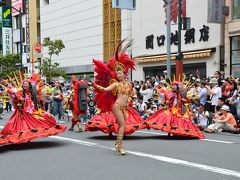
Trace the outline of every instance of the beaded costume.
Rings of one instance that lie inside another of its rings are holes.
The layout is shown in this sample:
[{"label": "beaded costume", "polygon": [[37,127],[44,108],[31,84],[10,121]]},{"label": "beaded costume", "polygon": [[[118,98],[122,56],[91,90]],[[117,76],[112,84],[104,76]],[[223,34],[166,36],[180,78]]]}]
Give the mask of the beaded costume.
[{"label": "beaded costume", "polygon": [[[20,78],[16,77],[16,73],[14,79],[9,77],[10,82],[14,85],[7,83],[6,86],[2,85],[4,88],[12,98],[13,103],[15,111],[0,133],[0,144],[7,144],[11,143],[16,144],[27,142],[40,137],[45,137],[62,133],[66,130],[65,126],[57,124],[54,118],[49,114],[42,109],[43,106],[41,105],[43,84],[38,74],[33,74],[31,78],[23,80],[21,72],[19,72]],[[23,85],[27,86],[30,88],[24,89]]]},{"label": "beaded costume", "polygon": [[[168,85],[168,87],[161,87],[160,90],[165,96],[165,104],[167,108],[163,108],[159,110],[154,114],[147,119],[146,122],[148,126],[149,130],[151,128],[157,130],[161,130],[170,134],[172,134],[176,136],[187,136],[200,139],[204,138],[204,135],[196,125],[192,123],[192,118],[190,114],[189,108],[190,102],[188,98],[186,96],[184,99],[180,91],[184,86],[181,82],[177,81],[172,81],[172,85]],[[176,90],[175,91],[172,87],[174,85],[178,86]],[[184,113],[183,110],[183,106],[184,108]]]},{"label": "beaded costume", "polygon": [[[124,134],[130,134],[137,130],[145,128],[144,121],[138,113],[137,111],[136,111],[128,105],[123,107],[120,103],[115,102],[118,94],[127,95],[130,99],[132,95],[132,87],[131,83],[125,80],[121,81],[117,80],[115,72],[119,70],[123,70],[126,76],[130,68],[133,70],[135,65],[133,60],[125,53],[126,48],[129,47],[130,43],[124,48],[121,53],[118,53],[120,47],[123,42],[121,42],[116,51],[115,56],[111,58],[109,62],[105,64],[101,61],[97,60],[93,60],[94,67],[94,72],[96,73],[95,78],[95,100],[97,103],[97,107],[101,110],[101,114],[97,115],[90,119],[86,125],[86,131],[95,131],[99,130],[105,133],[118,133],[118,124],[114,116],[112,111],[114,102],[123,113],[126,119],[126,126]],[[116,82],[118,83],[118,86],[111,91],[103,91],[105,86],[107,87]]]}]

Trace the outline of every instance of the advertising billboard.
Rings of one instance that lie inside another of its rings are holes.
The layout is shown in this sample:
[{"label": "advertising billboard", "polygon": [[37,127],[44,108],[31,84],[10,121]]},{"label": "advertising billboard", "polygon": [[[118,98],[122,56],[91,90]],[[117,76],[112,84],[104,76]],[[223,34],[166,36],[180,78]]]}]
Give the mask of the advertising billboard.
[{"label": "advertising billboard", "polygon": [[12,23],[11,8],[9,7],[1,7],[0,10],[2,26],[2,51],[3,55],[9,54],[12,53]]}]

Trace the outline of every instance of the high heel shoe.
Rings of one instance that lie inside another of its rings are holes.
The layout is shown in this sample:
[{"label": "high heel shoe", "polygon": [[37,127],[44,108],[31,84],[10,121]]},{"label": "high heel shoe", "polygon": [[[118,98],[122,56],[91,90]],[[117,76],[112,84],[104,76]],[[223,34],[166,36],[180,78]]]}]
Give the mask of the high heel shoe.
[{"label": "high heel shoe", "polygon": [[122,144],[123,136],[118,135],[117,140],[115,144],[116,154],[119,155],[126,155],[126,150],[124,149]]},{"label": "high heel shoe", "polygon": [[116,146],[116,154],[119,155],[126,155],[127,152],[126,151],[123,147]]}]

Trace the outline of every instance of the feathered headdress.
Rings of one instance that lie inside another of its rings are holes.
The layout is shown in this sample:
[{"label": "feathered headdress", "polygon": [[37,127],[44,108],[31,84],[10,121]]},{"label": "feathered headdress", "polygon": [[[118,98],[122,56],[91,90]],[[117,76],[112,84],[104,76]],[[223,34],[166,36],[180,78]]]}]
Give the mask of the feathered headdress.
[{"label": "feathered headdress", "polygon": [[[93,60],[94,68],[94,72],[96,73],[95,78],[95,83],[103,87],[108,87],[112,81],[116,78],[115,75],[116,71],[121,70],[123,70],[126,76],[129,70],[130,69],[134,69],[135,64],[133,60],[125,53],[126,49],[132,45],[132,41],[131,41],[120,51],[121,46],[125,40],[123,40],[118,46],[115,52],[115,56],[111,58],[107,64],[105,64],[101,61],[97,60]],[[95,88],[95,100],[97,103],[98,108],[103,112],[108,112],[112,111],[112,107],[117,97],[110,91],[101,91]]]},{"label": "feathered headdress", "polygon": [[107,65],[111,70],[115,71],[115,72],[120,70],[124,71],[125,75],[128,73],[129,69],[135,69],[135,64],[134,62],[129,56],[126,52],[127,48],[129,48],[132,44],[133,41],[132,40],[127,43],[123,48],[120,52],[120,50],[122,45],[126,40],[127,39],[123,39],[119,44],[115,52],[115,53],[114,57],[111,58]]}]

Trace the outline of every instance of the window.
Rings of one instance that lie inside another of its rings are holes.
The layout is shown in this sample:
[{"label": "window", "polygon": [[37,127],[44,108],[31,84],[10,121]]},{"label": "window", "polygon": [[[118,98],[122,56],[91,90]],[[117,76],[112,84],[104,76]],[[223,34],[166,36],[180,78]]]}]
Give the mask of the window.
[{"label": "window", "polygon": [[16,16],[15,15],[16,21],[16,29],[20,29],[21,24],[20,23],[20,15]]},{"label": "window", "polygon": [[20,43],[18,42],[16,43],[17,47],[17,53],[21,54],[20,53]]},{"label": "window", "polygon": [[240,19],[240,0],[233,0],[233,20]]},{"label": "window", "polygon": [[49,0],[44,0],[44,5],[49,5]]},{"label": "window", "polygon": [[235,77],[240,77],[240,70],[239,72],[240,64],[240,36],[235,36],[231,38],[231,74]]}]

